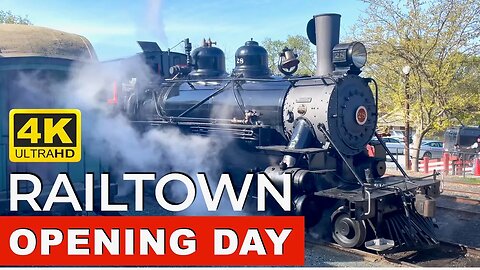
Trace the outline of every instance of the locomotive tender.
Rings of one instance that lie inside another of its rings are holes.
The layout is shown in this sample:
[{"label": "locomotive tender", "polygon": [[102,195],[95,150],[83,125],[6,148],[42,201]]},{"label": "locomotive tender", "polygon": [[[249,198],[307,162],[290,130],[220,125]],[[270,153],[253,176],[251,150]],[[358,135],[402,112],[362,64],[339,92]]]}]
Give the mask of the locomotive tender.
[{"label": "locomotive tender", "polygon": [[[281,185],[284,173],[292,174],[293,208],[292,214],[305,216],[306,226],[313,226],[324,216],[328,216],[332,238],[343,247],[360,247],[364,245],[368,248],[380,251],[416,248],[438,243],[435,237],[433,219],[435,207],[435,197],[439,195],[439,182],[434,177],[418,179],[408,177],[402,169],[403,177],[384,176],[386,153],[396,160],[381,141],[379,145],[369,145],[372,136],[376,136],[378,90],[373,79],[360,77],[361,69],[366,63],[367,52],[363,44],[356,42],[339,44],[340,14],[324,14],[315,16],[308,24],[307,33],[310,40],[317,47],[317,69],[314,77],[291,76],[299,62],[288,47],[280,53],[279,67],[286,77],[273,77],[268,67],[267,51],[252,39],[237,50],[235,57],[235,68],[229,76],[225,70],[225,58],[223,52],[209,40],[190,54],[191,46],[186,39],[185,63],[172,66],[169,74],[162,82],[143,88],[124,89],[120,99],[125,113],[133,122],[155,128],[174,125],[189,133],[208,135],[221,133],[235,139],[236,147],[227,150],[236,154],[229,167],[246,171],[256,170],[265,172],[274,183]],[[369,85],[375,85],[374,92]]]}]

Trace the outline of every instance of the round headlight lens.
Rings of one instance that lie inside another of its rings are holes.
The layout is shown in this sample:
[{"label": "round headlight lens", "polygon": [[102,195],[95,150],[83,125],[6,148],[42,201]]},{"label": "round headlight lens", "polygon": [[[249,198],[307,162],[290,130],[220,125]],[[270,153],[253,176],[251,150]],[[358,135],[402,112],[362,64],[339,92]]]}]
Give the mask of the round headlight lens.
[{"label": "round headlight lens", "polygon": [[361,68],[366,64],[367,58],[367,52],[365,47],[362,43],[358,42],[355,42],[353,45],[351,53],[351,58],[353,63],[357,68]]}]

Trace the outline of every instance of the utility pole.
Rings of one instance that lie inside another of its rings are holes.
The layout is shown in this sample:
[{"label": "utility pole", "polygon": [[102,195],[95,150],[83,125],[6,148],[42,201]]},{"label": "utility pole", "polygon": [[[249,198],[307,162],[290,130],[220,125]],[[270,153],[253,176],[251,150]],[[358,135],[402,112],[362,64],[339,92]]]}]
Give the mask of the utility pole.
[{"label": "utility pole", "polygon": [[410,170],[411,169],[410,162],[410,151],[409,147],[410,141],[410,133],[409,112],[409,79],[409,75],[411,68],[407,65],[403,67],[402,71],[405,76],[404,77],[404,82],[405,104],[405,128],[404,135],[405,133],[404,141],[405,145],[404,152],[405,166],[406,170]]}]

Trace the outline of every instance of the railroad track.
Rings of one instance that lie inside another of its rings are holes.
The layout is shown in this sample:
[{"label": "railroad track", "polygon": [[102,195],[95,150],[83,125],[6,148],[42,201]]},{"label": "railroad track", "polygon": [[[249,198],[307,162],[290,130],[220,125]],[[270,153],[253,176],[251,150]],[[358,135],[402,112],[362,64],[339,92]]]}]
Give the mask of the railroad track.
[{"label": "railroad track", "polygon": [[[393,253],[391,254],[380,254],[375,251],[344,248],[335,243],[323,242],[316,239],[308,239],[307,242],[313,245],[321,245],[340,252],[353,254],[362,258],[366,261],[384,263],[386,262],[401,266],[414,267],[463,267],[480,266],[480,249],[461,244],[443,240],[436,246],[429,249],[414,251]],[[459,195],[447,195],[443,194],[438,200],[437,207],[444,210],[453,212],[462,217],[470,219],[480,219],[480,200]],[[467,190],[469,186],[480,186],[479,184],[471,184],[461,183],[461,185],[467,187],[466,190],[457,190],[444,187],[444,191],[461,193],[464,195],[475,195],[480,199],[480,193]],[[447,215],[453,215],[449,212],[446,212]]]},{"label": "railroad track", "polygon": [[383,255],[368,251],[357,249],[345,248],[335,243],[328,242],[320,240],[321,241],[315,240],[306,240],[307,243],[316,246],[322,246],[333,250],[355,255],[360,257],[365,260],[371,262],[385,263],[385,262],[393,264],[406,266],[409,267],[417,267],[416,265],[408,262],[404,262],[400,260],[394,258],[390,258]]},{"label": "railroad track", "polygon": [[465,190],[452,189],[448,188],[443,188],[443,192],[444,191],[455,193],[460,193],[469,195],[473,195],[477,197],[480,197],[480,192],[477,192]]},{"label": "railroad track", "polygon": [[367,261],[383,263],[387,262],[395,265],[411,267],[447,267],[451,266],[458,267],[480,266],[480,249],[470,247],[463,245],[444,241],[440,241],[439,245],[430,249],[415,251],[402,252],[387,254],[380,254],[373,251],[347,248],[342,247],[338,244],[320,241],[306,240],[306,242],[312,245],[318,245],[339,251],[345,253],[353,254],[362,258]]},{"label": "railroad track", "polygon": [[[461,212],[465,215],[473,217],[474,216],[480,216],[480,200],[463,196],[451,195],[444,195],[437,199],[437,207],[449,211],[454,211]],[[448,191],[451,193],[455,192],[465,194],[475,194],[480,198],[480,194],[478,193],[466,191],[453,190],[449,189],[444,189],[444,191]]]},{"label": "railroad track", "polygon": [[465,255],[471,257],[480,259],[480,248],[471,247],[461,244],[451,242],[447,241],[440,241],[440,243],[446,247],[454,248],[456,249],[463,250],[465,253]]},{"label": "railroad track", "polygon": [[466,186],[480,187],[480,183],[465,183],[458,181],[448,181],[444,180],[445,183],[449,183],[457,185]]},{"label": "railroad track", "polygon": [[430,249],[409,252],[405,252],[397,254],[390,254],[385,256],[392,256],[396,260],[422,267],[465,267],[480,266],[480,250],[460,244],[444,241],[440,241],[439,245]]}]

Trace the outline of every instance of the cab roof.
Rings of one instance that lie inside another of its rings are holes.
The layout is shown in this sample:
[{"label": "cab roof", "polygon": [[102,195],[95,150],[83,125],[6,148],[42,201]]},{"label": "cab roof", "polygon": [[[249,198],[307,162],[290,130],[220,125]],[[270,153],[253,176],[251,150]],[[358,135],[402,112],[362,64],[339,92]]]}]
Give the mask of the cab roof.
[{"label": "cab roof", "polygon": [[30,25],[10,24],[0,24],[0,58],[7,57],[21,57],[36,56],[58,58],[73,60],[88,61],[97,61],[97,56],[89,40],[80,35],[65,32],[43,27]]}]

